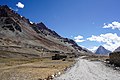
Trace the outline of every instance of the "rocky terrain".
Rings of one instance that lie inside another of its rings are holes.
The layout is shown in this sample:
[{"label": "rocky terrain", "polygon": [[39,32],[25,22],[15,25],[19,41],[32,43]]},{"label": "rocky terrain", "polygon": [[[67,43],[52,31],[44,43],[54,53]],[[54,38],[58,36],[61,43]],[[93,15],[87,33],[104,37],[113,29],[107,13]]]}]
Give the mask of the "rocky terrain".
[{"label": "rocky terrain", "polygon": [[[77,45],[77,44],[74,40],[62,37],[54,31],[50,29],[43,23],[42,22],[38,23],[31,23],[29,20],[22,16],[17,13],[11,9],[6,5],[2,5],[4,6],[0,6],[0,73],[0,80],[42,80],[46,78],[47,80],[51,79],[52,75],[56,76],[61,74],[61,72],[62,72],[75,63],[75,57],[77,57],[81,55],[94,55],[93,53],[88,50]],[[54,56],[54,59],[55,59],[59,58],[60,60],[52,60]],[[58,55],[56,56],[53,55]]]},{"label": "rocky terrain", "polygon": [[[57,80],[119,80],[120,78],[119,72],[112,70],[112,68],[107,67],[102,63],[107,59],[112,64],[114,64],[118,66],[120,66],[120,47],[119,47],[112,53],[108,50],[101,46],[96,50],[96,54],[93,54],[92,52],[85,48],[83,48],[77,44],[74,40],[62,37],[54,31],[50,29],[43,23],[42,22],[38,23],[31,23],[29,20],[15,12],[6,5],[2,5],[4,6],[0,6],[0,73],[0,80],[42,80],[44,79],[49,80],[54,78],[52,77],[58,77],[54,79]],[[60,77],[61,71],[62,73],[66,70],[68,71],[64,74],[63,73]],[[76,65],[72,67],[69,69],[67,68],[74,64]],[[78,62],[75,64],[75,62],[76,56]],[[80,58],[79,59],[80,56],[84,56]],[[108,53],[110,53],[109,55],[108,57]],[[88,57],[83,57],[86,56]]]},{"label": "rocky terrain", "polygon": [[110,63],[116,65],[114,66],[119,66],[120,68],[120,47],[117,48],[112,52],[109,54],[110,62]]},{"label": "rocky terrain", "polygon": [[120,52],[112,52],[112,54],[111,52],[109,56],[110,58],[110,63],[115,65],[116,66],[120,66]]},{"label": "rocky terrain", "polygon": [[[41,22],[39,23],[30,23],[29,19],[25,19],[27,18],[21,16],[14,11],[10,9],[7,5],[2,5],[4,6],[0,6],[0,51],[9,51],[4,55],[5,54],[0,54],[1,57],[15,57],[15,55],[21,55],[21,57],[41,57],[45,56],[46,57],[51,55],[51,53],[68,53],[72,54],[79,55],[79,53],[88,53],[88,50],[84,49],[76,44],[72,39],[64,38],[62,37],[54,31],[49,29],[49,28],[45,26],[45,24]],[[13,52],[16,54],[8,54],[8,53],[12,53]]]}]

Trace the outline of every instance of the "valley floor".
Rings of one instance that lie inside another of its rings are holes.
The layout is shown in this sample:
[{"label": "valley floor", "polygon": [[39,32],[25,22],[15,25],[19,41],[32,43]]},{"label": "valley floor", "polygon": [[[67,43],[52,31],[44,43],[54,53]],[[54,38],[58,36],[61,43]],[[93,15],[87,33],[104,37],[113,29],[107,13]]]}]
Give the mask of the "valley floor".
[{"label": "valley floor", "polygon": [[0,80],[42,80],[46,78],[47,80],[48,76],[55,75],[57,73],[59,73],[60,76],[60,73],[64,71],[67,67],[70,67],[73,63],[74,65],[74,59],[70,59],[65,61],[59,60],[51,60],[51,58],[42,58],[34,59],[30,58],[30,59],[28,58],[24,59],[26,58],[22,59],[8,58],[0,58]]},{"label": "valley floor", "polygon": [[64,74],[63,74],[59,77],[53,80],[120,80],[120,71],[114,70],[113,68],[105,66],[106,65],[99,61],[92,61],[79,58],[78,62],[76,63],[74,67],[73,67]]}]

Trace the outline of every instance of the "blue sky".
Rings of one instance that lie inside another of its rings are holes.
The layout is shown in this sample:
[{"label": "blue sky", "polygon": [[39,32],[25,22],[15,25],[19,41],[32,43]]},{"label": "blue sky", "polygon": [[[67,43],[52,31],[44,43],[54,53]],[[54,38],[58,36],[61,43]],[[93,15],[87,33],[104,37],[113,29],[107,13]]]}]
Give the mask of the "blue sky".
[{"label": "blue sky", "polygon": [[[75,40],[78,44],[87,48],[94,51],[98,46],[102,45],[106,48],[112,51],[120,45],[120,32],[119,34],[120,26],[120,0],[0,0],[0,5],[4,5],[5,4],[12,8],[12,9],[16,10],[16,12],[23,16],[24,16],[29,19],[31,19],[29,20],[36,23],[41,22],[42,22],[48,27],[53,30],[54,30],[59,34],[64,37],[70,38]],[[19,2],[24,5],[17,6],[15,5]]]}]

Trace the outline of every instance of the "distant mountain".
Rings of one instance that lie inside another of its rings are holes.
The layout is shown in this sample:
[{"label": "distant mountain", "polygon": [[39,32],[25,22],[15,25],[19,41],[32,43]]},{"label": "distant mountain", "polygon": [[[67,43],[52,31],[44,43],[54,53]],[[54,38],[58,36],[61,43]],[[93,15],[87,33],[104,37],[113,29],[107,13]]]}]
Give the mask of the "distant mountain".
[{"label": "distant mountain", "polygon": [[7,5],[2,5],[4,6],[0,6],[0,50],[4,50],[8,51],[24,53],[32,54],[36,54],[40,56],[43,56],[43,52],[48,53],[56,52],[65,53],[79,53],[83,52],[84,53],[88,53],[89,55],[89,51],[77,45],[77,44],[74,40],[62,37],[54,31],[45,26],[45,24],[41,22],[36,24],[37,23],[31,23],[28,18],[27,20],[25,17],[21,16],[14,11],[10,9]]},{"label": "distant mountain", "polygon": [[108,53],[112,52],[106,49],[102,46],[99,46],[95,53],[96,54],[104,55],[108,55]]},{"label": "distant mountain", "polygon": [[118,48],[113,51],[115,52],[120,52],[120,47],[118,47]]}]

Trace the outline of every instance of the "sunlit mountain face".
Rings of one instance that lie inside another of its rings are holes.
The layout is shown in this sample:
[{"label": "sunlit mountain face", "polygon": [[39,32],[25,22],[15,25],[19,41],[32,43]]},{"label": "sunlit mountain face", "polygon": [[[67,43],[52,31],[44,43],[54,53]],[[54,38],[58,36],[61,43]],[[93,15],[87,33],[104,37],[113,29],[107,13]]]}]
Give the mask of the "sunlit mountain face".
[{"label": "sunlit mountain face", "polygon": [[95,53],[98,54],[103,55],[107,55],[112,51],[110,51],[106,49],[102,46],[99,46]]}]

